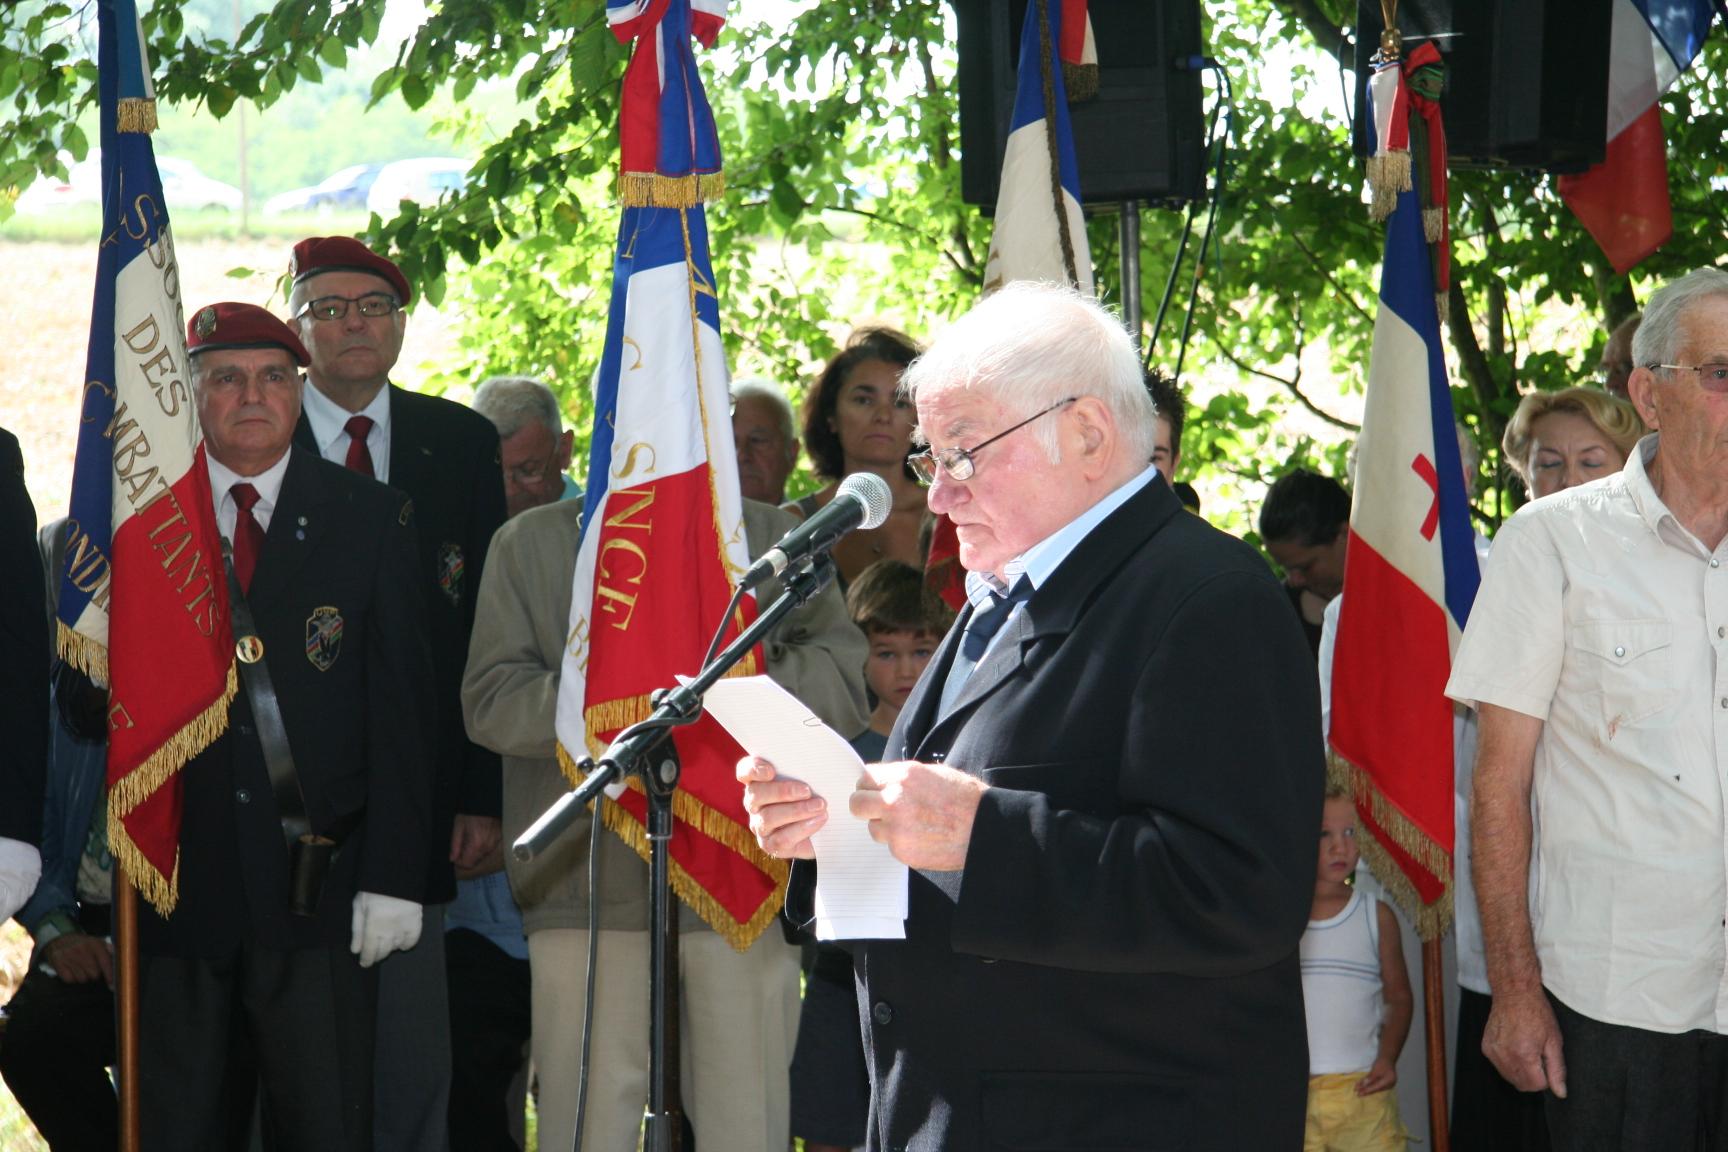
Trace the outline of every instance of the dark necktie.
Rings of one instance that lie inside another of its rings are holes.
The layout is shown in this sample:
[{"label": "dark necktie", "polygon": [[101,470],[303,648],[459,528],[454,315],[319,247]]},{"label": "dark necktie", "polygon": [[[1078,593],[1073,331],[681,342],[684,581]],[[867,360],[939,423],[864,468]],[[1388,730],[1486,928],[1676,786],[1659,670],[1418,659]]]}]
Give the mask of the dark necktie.
[{"label": "dark necktie", "polygon": [[350,441],[345,460],[345,467],[368,477],[376,477],[373,463],[367,442],[370,431],[374,425],[374,420],[362,415],[356,415],[349,418],[345,425],[345,430],[350,437]]},{"label": "dark necktie", "polygon": [[993,594],[988,607],[975,611],[968,624],[962,640],[962,652],[967,659],[975,663],[982,658],[992,639],[1009,617],[1016,605],[1030,599],[1032,592],[1031,582],[1022,576],[1015,584],[1006,597]]},{"label": "dark necktie", "polygon": [[230,493],[236,505],[236,520],[233,543],[233,562],[242,591],[248,591],[265,539],[265,530],[251,511],[261,497],[252,484],[242,482],[231,486]]}]

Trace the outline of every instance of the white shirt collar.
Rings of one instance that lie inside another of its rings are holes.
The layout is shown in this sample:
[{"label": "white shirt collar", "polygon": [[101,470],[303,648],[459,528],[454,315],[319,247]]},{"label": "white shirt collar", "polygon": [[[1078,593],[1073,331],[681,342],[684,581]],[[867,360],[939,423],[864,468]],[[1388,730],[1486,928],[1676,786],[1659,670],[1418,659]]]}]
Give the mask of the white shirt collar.
[{"label": "white shirt collar", "polygon": [[387,481],[390,409],[389,398],[390,388],[387,383],[359,413],[352,413],[321,393],[308,377],[302,390],[302,405],[320,454],[323,458],[339,463],[344,462],[349,441],[345,425],[352,415],[364,415],[374,422],[367,438],[377,480]]},{"label": "white shirt collar", "polygon": [[260,495],[252,510],[252,515],[267,532],[274,509],[278,503],[281,489],[292,451],[291,447],[272,465],[257,476],[242,476],[218,461],[209,451],[206,443],[206,459],[219,530],[224,537],[232,540],[238,510],[231,494],[232,485],[243,482],[251,484]]}]

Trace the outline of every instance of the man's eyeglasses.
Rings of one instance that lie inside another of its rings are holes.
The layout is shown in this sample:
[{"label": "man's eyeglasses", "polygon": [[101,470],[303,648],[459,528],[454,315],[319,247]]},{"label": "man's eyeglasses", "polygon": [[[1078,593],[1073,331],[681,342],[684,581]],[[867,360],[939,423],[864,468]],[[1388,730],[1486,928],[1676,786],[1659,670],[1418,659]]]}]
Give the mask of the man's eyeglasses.
[{"label": "man's eyeglasses", "polygon": [[938,467],[954,481],[967,481],[974,475],[976,468],[974,457],[976,453],[1047,414],[1074,402],[1080,397],[1074,396],[1057,402],[970,448],[948,448],[937,454],[927,449],[908,458],[907,463],[921,484],[928,486],[934,483]]},{"label": "man's eyeglasses", "polygon": [[333,321],[343,319],[348,313],[350,304],[357,306],[361,316],[368,318],[377,318],[391,316],[402,307],[397,297],[389,293],[375,292],[352,298],[336,296],[326,296],[310,300],[301,311],[300,315],[309,315],[320,321]]},{"label": "man's eyeglasses", "polygon": [[536,464],[524,464],[511,467],[506,470],[507,478],[520,488],[528,488],[538,485],[551,477],[555,471],[554,458],[557,451],[557,444],[556,442],[545,458]]},{"label": "man's eyeglasses", "polygon": [[1697,365],[1663,364],[1653,364],[1648,366],[1653,370],[1658,369],[1693,372],[1697,374],[1700,384],[1705,390],[1713,392],[1728,392],[1728,363],[1713,362]]}]

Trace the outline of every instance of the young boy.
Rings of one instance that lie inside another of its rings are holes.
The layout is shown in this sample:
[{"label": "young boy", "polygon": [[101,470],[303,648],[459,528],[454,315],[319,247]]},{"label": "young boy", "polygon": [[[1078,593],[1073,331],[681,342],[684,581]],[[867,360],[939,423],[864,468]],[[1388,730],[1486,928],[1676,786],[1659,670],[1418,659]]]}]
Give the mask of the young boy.
[{"label": "young boy", "polygon": [[[844,1152],[864,1144],[868,1118],[869,1088],[851,959],[846,950],[835,944],[819,944],[807,956],[805,994],[790,1074],[792,1133],[803,1141],[805,1152]],[[882,559],[866,568],[846,591],[849,615],[870,641],[864,677],[875,703],[868,727],[850,741],[864,762],[878,762],[903,705],[953,619],[945,604],[926,590],[921,572],[902,562]]]},{"label": "young boy", "polygon": [[852,620],[865,634],[870,645],[864,676],[875,705],[867,729],[852,739],[852,745],[866,763],[879,760],[885,752],[886,741],[905,702],[954,617],[939,598],[927,591],[920,571],[900,561],[883,560],[870,565],[847,590],[847,608]]},{"label": "young boy", "polygon": [[1396,1062],[1409,1030],[1414,1002],[1401,948],[1399,924],[1391,908],[1352,887],[1358,860],[1356,808],[1344,786],[1329,784],[1324,805],[1315,892],[1310,921],[1299,948],[1310,1055],[1310,1081],[1304,1152],[1406,1152],[1407,1137],[1392,1089],[1396,1083]]}]

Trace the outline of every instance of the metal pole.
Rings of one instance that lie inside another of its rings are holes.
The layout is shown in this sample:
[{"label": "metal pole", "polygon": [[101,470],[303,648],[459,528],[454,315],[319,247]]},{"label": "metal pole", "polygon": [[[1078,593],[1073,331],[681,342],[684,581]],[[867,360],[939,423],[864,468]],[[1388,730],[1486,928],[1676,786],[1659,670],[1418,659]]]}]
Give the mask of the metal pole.
[{"label": "metal pole", "polygon": [[1132,335],[1136,349],[1144,353],[1142,327],[1143,323],[1140,285],[1141,267],[1141,232],[1140,205],[1138,200],[1124,200],[1119,206],[1120,293],[1123,321]]},{"label": "metal pole", "polygon": [[680,767],[670,739],[654,755],[656,762],[648,769],[657,779],[647,782],[650,859],[649,1083],[643,1148],[648,1152],[679,1152],[682,1142],[683,1119],[680,1076],[680,1005],[677,912],[671,893],[669,850],[674,824],[672,805]]},{"label": "metal pole", "polygon": [[122,1152],[138,1152],[141,1148],[139,1071],[140,1067],[139,986],[137,932],[137,894],[125,866],[117,861],[115,880],[115,938],[118,956],[117,1000],[120,1128]]},{"label": "metal pole", "polygon": [[1423,943],[1423,968],[1430,1132],[1431,1136],[1430,1147],[1434,1152],[1450,1152],[1446,1060],[1443,962],[1441,937],[1437,936]]}]

